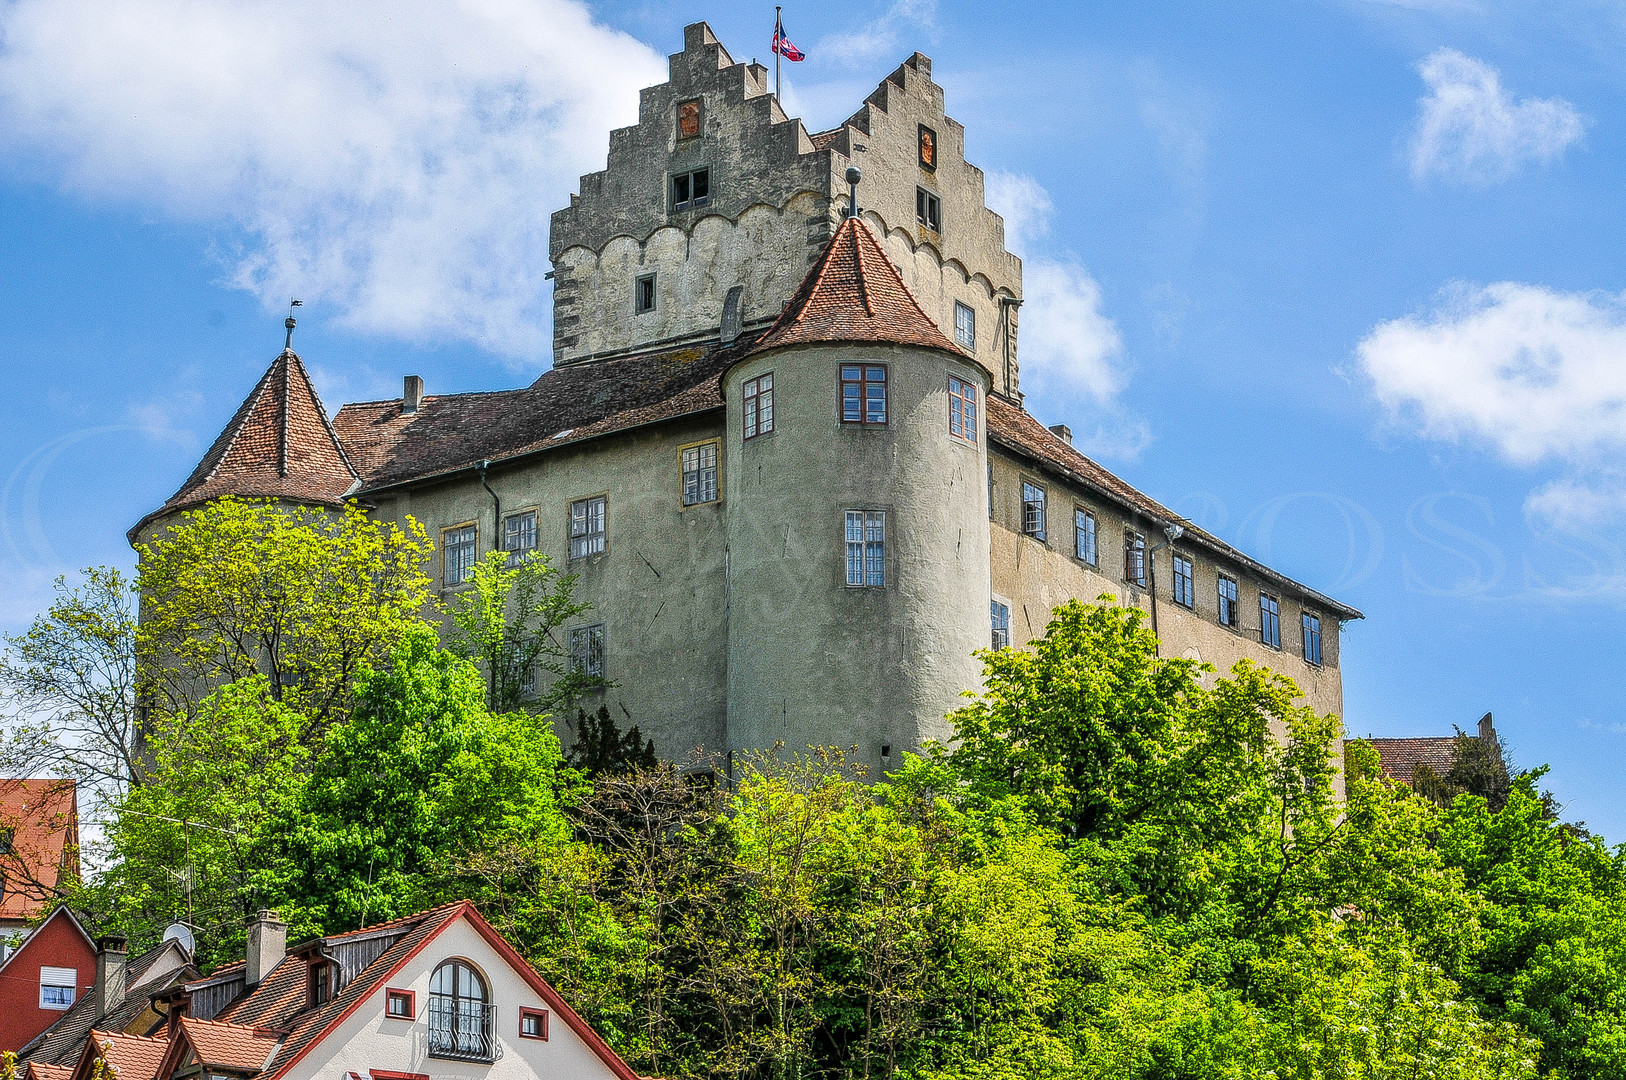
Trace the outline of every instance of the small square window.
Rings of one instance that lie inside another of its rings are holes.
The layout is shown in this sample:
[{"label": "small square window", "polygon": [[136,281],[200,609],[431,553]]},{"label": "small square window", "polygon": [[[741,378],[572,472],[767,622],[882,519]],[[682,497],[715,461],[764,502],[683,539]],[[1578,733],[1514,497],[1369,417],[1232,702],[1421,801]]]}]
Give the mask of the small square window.
[{"label": "small square window", "polygon": [[1279,611],[1279,601],[1274,597],[1261,593],[1259,598],[1261,621],[1261,642],[1269,647],[1279,649],[1281,645]]},{"label": "small square window", "polygon": [[1237,585],[1234,580],[1221,575],[1218,579],[1218,618],[1221,625],[1235,627],[1239,625],[1239,614],[1237,602]]},{"label": "small square window", "polygon": [[1319,617],[1309,613],[1302,613],[1303,644],[1303,658],[1311,664],[1320,665],[1322,661],[1322,652],[1321,629]]},{"label": "small square window", "polygon": [[742,385],[743,438],[748,439],[770,432],[774,429],[774,374],[770,372],[753,379],[747,380]]},{"label": "small square window", "polygon": [[1144,587],[1146,583],[1146,556],[1144,535],[1127,527],[1124,534],[1125,580],[1137,585]]},{"label": "small square window", "polygon": [[689,172],[676,174],[672,177],[671,185],[673,211],[697,208],[709,204],[709,169],[700,169]]},{"label": "small square window", "polygon": [[635,281],[634,300],[634,312],[640,314],[655,310],[656,304],[656,275],[652,273],[638,276]]},{"label": "small square window", "polygon": [[601,624],[573,629],[570,633],[570,663],[572,673],[585,676],[602,677],[604,673],[604,649],[605,627]]},{"label": "small square window", "polygon": [[866,425],[885,425],[887,421],[887,368],[883,365],[854,364],[840,366],[842,422]]},{"label": "small square window", "polygon": [[386,993],[386,1015],[391,1018],[400,1019],[415,1019],[415,993],[409,990],[388,989]]},{"label": "small square window", "polygon": [[996,650],[1005,648],[1010,645],[1010,612],[1008,606],[996,600],[991,600],[991,616],[992,632],[991,647]]},{"label": "small square window", "polygon": [[1024,481],[1022,485],[1023,515],[1023,532],[1041,541],[1046,539],[1046,490],[1035,484]]},{"label": "small square window", "polygon": [[966,382],[951,376],[948,380],[949,402],[949,433],[972,443],[977,442],[977,388],[974,384]]},{"label": "small square window", "polygon": [[519,1037],[528,1039],[548,1040],[549,1015],[546,1010],[522,1007],[519,1011],[520,1015]]},{"label": "small square window", "polygon": [[956,342],[968,351],[974,352],[976,344],[976,324],[975,311],[966,304],[955,301],[955,336]]},{"label": "small square window", "polygon": [[476,559],[477,529],[472,523],[442,530],[443,586],[450,587],[462,584],[470,580]]},{"label": "small square window", "polygon": [[846,584],[853,587],[885,587],[885,558],[886,516],[884,511],[851,510],[846,512]]},{"label": "small square window", "polygon": [[607,496],[598,496],[571,503],[570,511],[570,558],[580,558],[603,552],[606,548]]},{"label": "small square window", "polygon": [[504,548],[508,555],[508,561],[510,565],[523,561],[526,556],[535,551],[537,544],[537,511],[531,510],[507,516],[504,520]]},{"label": "small square window", "polygon": [[682,503],[686,506],[715,501],[718,497],[718,446],[715,441],[696,446],[681,450],[682,491]]},{"label": "small square window", "polygon": [[72,1007],[76,999],[78,973],[76,969],[42,966],[40,970],[39,1008],[54,1011],[64,1011]]},{"label": "small square window", "polygon": [[1173,558],[1174,575],[1173,596],[1176,603],[1193,609],[1195,601],[1193,563],[1188,559],[1176,554]]},{"label": "small square window", "polygon": [[1096,520],[1091,512],[1075,506],[1075,555],[1079,560],[1092,565],[1097,565],[1098,559]]},{"label": "small square window", "polygon": [[933,232],[941,232],[941,213],[939,197],[923,188],[917,188],[917,223]]}]

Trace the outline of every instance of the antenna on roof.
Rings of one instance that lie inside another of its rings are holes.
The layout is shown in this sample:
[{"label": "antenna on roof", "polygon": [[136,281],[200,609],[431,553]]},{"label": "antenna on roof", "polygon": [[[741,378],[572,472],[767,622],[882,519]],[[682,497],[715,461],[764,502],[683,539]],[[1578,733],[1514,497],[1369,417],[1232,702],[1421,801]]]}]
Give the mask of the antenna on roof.
[{"label": "antenna on roof", "polygon": [[295,307],[303,306],[302,300],[296,299],[291,299],[290,303],[289,314],[285,321],[285,326],[287,333],[285,341],[285,351],[291,351],[291,340],[293,331],[296,325],[296,321],[292,314]]}]

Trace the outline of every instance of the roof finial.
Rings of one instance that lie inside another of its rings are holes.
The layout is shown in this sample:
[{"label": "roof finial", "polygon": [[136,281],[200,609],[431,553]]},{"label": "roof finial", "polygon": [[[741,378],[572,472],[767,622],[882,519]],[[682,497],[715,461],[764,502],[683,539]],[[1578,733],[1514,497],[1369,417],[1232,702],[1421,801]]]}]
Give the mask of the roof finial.
[{"label": "roof finial", "polygon": [[298,299],[291,299],[290,304],[289,315],[285,321],[285,326],[287,333],[285,341],[285,351],[291,352],[291,344],[292,334],[296,325],[296,321],[293,315],[293,308],[303,306],[303,302]]},{"label": "roof finial", "polygon": [[858,185],[862,177],[861,170],[856,166],[849,166],[845,172],[845,178],[850,186],[850,197],[847,218],[855,218],[859,216],[858,197]]}]

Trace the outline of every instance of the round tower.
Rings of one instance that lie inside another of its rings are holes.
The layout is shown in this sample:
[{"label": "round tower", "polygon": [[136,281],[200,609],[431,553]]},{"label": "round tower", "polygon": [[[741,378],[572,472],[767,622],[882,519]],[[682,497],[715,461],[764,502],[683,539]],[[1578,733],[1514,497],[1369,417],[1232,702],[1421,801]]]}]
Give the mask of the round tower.
[{"label": "round tower", "polygon": [[972,652],[988,646],[990,585],[985,405],[992,375],[945,337],[916,304],[895,268],[860,219],[848,217],[768,335],[724,375],[729,472],[728,733],[731,750],[838,746],[872,769],[895,767],[926,739],[947,739],[946,714],[980,683],[981,665]]}]

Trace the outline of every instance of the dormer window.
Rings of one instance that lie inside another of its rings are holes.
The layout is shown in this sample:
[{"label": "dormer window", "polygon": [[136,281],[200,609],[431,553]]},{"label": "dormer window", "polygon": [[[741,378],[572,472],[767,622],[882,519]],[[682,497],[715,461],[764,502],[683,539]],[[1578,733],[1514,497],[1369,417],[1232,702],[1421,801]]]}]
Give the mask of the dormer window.
[{"label": "dormer window", "polygon": [[309,966],[308,999],[311,1007],[317,1007],[330,1001],[334,995],[334,965],[323,959],[312,959]]}]

